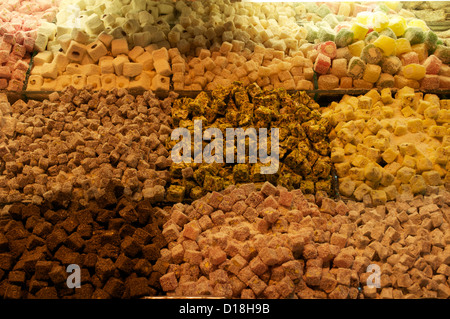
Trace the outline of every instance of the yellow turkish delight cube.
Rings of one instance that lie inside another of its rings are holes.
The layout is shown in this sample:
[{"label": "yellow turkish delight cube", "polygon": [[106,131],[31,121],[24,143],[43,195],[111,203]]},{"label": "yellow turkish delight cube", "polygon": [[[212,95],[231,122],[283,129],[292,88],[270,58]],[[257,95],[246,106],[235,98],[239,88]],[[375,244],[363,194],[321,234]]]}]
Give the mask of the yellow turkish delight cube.
[{"label": "yellow turkish delight cube", "polygon": [[349,45],[348,48],[351,54],[354,56],[360,57],[361,53],[363,49],[366,45],[364,41],[362,40],[358,41],[357,41]]},{"label": "yellow turkish delight cube", "polygon": [[385,56],[387,56],[392,55],[395,49],[395,40],[392,38],[385,35],[380,35],[373,43],[376,47],[380,48]]},{"label": "yellow turkish delight cube", "polygon": [[429,136],[434,137],[442,138],[443,137],[446,135],[447,129],[443,126],[433,125],[429,127],[427,131]]},{"label": "yellow turkish delight cube", "polygon": [[396,56],[400,56],[401,54],[409,52],[412,50],[411,47],[410,43],[407,39],[403,38],[400,38],[395,41],[395,54]]},{"label": "yellow turkish delight cube", "polygon": [[388,149],[383,152],[381,156],[386,163],[391,163],[395,161],[399,154],[400,153],[393,148],[394,147],[389,147]]},{"label": "yellow turkish delight cube", "polygon": [[412,133],[417,133],[423,131],[423,125],[422,120],[418,118],[413,118],[415,119],[411,119],[407,120],[407,126],[408,130]]},{"label": "yellow turkish delight cube", "polygon": [[402,114],[406,117],[412,116],[414,114],[414,110],[410,107],[409,106],[402,108],[401,113],[402,111]]},{"label": "yellow turkish delight cube", "polygon": [[368,31],[368,27],[361,23],[357,22],[352,25],[351,30],[354,34],[354,39],[357,40],[363,40],[365,37]]},{"label": "yellow turkish delight cube", "polygon": [[417,81],[422,79],[425,77],[426,71],[425,66],[416,63],[412,63],[403,67],[402,70],[403,76],[408,79],[417,80]]}]

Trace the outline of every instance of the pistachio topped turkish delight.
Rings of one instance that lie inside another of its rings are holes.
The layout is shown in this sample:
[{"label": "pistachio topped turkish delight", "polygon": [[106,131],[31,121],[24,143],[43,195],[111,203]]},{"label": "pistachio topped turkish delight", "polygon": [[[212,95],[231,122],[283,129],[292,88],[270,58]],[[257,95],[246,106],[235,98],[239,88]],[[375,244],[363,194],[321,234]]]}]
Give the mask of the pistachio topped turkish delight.
[{"label": "pistachio topped turkish delight", "polygon": [[[235,82],[231,85],[214,89],[209,96],[206,92],[201,92],[194,98],[180,98],[173,105],[172,112],[175,127],[187,129],[190,140],[184,142],[191,147],[183,161],[172,163],[171,172],[172,182],[168,192],[172,200],[181,199],[196,199],[211,191],[220,191],[231,185],[250,183],[262,183],[266,181],[287,187],[289,189],[300,188],[309,193],[314,193],[316,184],[320,181],[320,189],[331,189],[330,173],[332,166],[329,156],[330,152],[328,137],[331,130],[331,125],[328,120],[321,118],[318,104],[304,92],[298,91],[291,95],[283,88],[269,90],[260,88],[256,83],[246,86],[239,82]],[[174,140],[169,139],[166,144],[169,149],[175,150],[183,141],[184,136]],[[271,173],[264,173],[264,169],[270,168],[275,161],[279,168]],[[184,190],[184,195],[179,194]]]}]

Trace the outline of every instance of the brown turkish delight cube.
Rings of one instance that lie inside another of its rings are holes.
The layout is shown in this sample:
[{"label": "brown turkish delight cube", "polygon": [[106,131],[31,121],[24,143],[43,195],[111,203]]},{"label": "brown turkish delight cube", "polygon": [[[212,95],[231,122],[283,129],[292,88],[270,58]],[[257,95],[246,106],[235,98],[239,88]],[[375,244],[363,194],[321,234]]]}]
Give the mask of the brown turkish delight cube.
[{"label": "brown turkish delight cube", "polygon": [[129,290],[130,298],[138,298],[149,295],[151,291],[148,282],[147,278],[140,277],[138,278],[132,278],[126,282],[126,286]]},{"label": "brown turkish delight cube", "polygon": [[264,281],[263,281],[257,276],[255,275],[249,280],[248,285],[252,290],[255,294],[257,296],[259,295],[266,289],[267,285]]},{"label": "brown turkish delight cube", "polygon": [[227,256],[225,252],[219,247],[218,246],[214,246],[209,249],[209,258],[212,264],[215,265],[219,265],[224,262],[227,258]]},{"label": "brown turkish delight cube", "polygon": [[108,293],[111,297],[116,298],[116,299],[121,298],[125,291],[125,286],[123,282],[119,279],[114,277],[110,277],[107,282],[103,288],[104,291]]},{"label": "brown turkish delight cube", "polygon": [[225,223],[225,215],[223,211],[222,210],[218,210],[210,214],[211,219],[215,225],[221,225]]},{"label": "brown turkish delight cube", "polygon": [[174,210],[171,215],[171,219],[178,225],[182,227],[182,226],[188,222],[189,222],[189,218],[182,212],[178,210]]},{"label": "brown turkish delight cube", "polygon": [[246,202],[244,203],[253,208],[255,208],[264,201],[264,196],[259,192],[252,192],[245,201]]},{"label": "brown turkish delight cube", "polygon": [[268,267],[262,260],[259,256],[257,256],[251,260],[249,265],[251,270],[257,275],[261,275],[267,271],[268,269]]},{"label": "brown turkish delight cube", "polygon": [[184,255],[184,260],[189,263],[193,265],[200,265],[203,259],[203,256],[201,252],[200,251],[192,250],[185,250]]},{"label": "brown turkish delight cube", "polygon": [[128,236],[126,237],[125,237],[121,244],[121,248],[125,253],[128,256],[132,258],[134,257],[141,252],[142,248],[142,247],[136,240],[129,236]]},{"label": "brown turkish delight cube", "polygon": [[103,281],[106,281],[106,279],[113,275],[116,269],[114,262],[110,259],[99,258],[96,263],[95,268],[95,272],[98,277]]},{"label": "brown turkish delight cube", "polygon": [[133,271],[134,265],[134,264],[133,260],[129,258],[124,254],[120,254],[116,260],[115,264],[116,268],[127,274],[129,274]]},{"label": "brown turkish delight cube", "polygon": [[215,209],[217,209],[218,208],[220,204],[223,199],[223,195],[220,193],[213,191],[207,200],[207,203],[212,207]]},{"label": "brown turkish delight cube", "polygon": [[148,277],[152,271],[152,266],[149,261],[148,261],[145,259],[140,259],[135,263],[134,268],[134,272],[135,270],[137,274],[141,276]]},{"label": "brown turkish delight cube", "polygon": [[304,275],[304,279],[305,281],[308,286],[317,286],[320,284],[320,280],[322,275],[322,268],[316,267],[307,267],[306,271]]},{"label": "brown turkish delight cube", "polygon": [[261,259],[267,266],[271,266],[275,265],[279,263],[279,259],[277,253],[277,252],[275,249],[267,247],[264,247],[259,253],[258,255]]},{"label": "brown turkish delight cube", "polygon": [[172,261],[175,263],[181,263],[183,260],[184,255],[185,251],[184,246],[180,244],[176,244],[171,250],[172,257]]},{"label": "brown turkish delight cube", "polygon": [[166,240],[167,242],[171,242],[177,240],[180,235],[180,233],[176,224],[171,224],[169,225],[163,229],[162,234]]},{"label": "brown turkish delight cube", "polygon": [[63,266],[58,265],[54,265],[54,266],[48,275],[52,282],[56,285],[66,282],[68,274],[65,270]]},{"label": "brown turkish delight cube", "polygon": [[182,233],[184,237],[194,240],[196,240],[202,230],[198,222],[199,221],[194,220],[184,225],[184,228]]}]

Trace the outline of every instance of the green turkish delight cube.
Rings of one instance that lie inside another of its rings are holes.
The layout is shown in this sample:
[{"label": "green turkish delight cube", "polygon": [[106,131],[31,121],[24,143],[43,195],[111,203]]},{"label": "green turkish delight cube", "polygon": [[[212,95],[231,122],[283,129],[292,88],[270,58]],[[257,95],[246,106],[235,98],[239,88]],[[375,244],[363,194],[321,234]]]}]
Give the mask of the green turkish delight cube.
[{"label": "green turkish delight cube", "polygon": [[336,46],[340,48],[343,47],[345,47],[349,45],[353,42],[354,34],[352,30],[345,28],[343,28],[337,32],[335,39]]},{"label": "green turkish delight cube", "polygon": [[297,172],[298,169],[302,162],[303,161],[305,160],[305,155],[300,152],[299,149],[294,149],[293,151],[288,154],[285,158],[284,163],[295,172]]},{"label": "green turkish delight cube", "polygon": [[312,169],[310,162],[305,158],[300,164],[294,171],[295,172],[298,174],[302,175],[304,177],[310,176]]},{"label": "green turkish delight cube", "polygon": [[197,187],[192,188],[189,194],[190,198],[194,200],[199,199],[204,196],[206,192],[199,186],[195,186]]},{"label": "green turkish delight cube", "polygon": [[239,127],[244,127],[249,126],[252,124],[253,118],[251,114],[252,113],[240,113],[239,118],[239,119],[238,123]]},{"label": "green turkish delight cube", "polygon": [[320,27],[317,35],[320,42],[334,41],[335,39],[336,34],[332,28],[324,26],[326,27]]},{"label": "green turkish delight cube", "polygon": [[292,175],[289,173],[285,173],[287,174],[281,174],[278,179],[276,184],[284,187],[289,190],[292,190],[293,188],[293,184]]},{"label": "green turkish delight cube", "polygon": [[325,156],[329,155],[331,151],[329,144],[326,140],[322,140],[320,141],[312,144],[315,151],[317,151],[320,155]]},{"label": "green turkish delight cube", "polygon": [[300,122],[304,122],[310,120],[311,118],[311,109],[304,105],[299,105],[297,109],[295,111],[295,115],[296,119]]},{"label": "green turkish delight cube", "polygon": [[424,42],[428,50],[429,54],[431,54],[435,51],[437,47],[438,37],[433,31],[430,30],[426,32],[426,33]]},{"label": "green turkish delight cube", "polygon": [[251,95],[249,96],[254,97],[262,93],[262,89],[255,83],[251,83],[247,88],[248,95]]},{"label": "green turkish delight cube", "polygon": [[298,143],[297,148],[301,154],[305,157],[307,156],[307,155],[310,151],[312,147],[310,143],[307,139],[303,139],[305,140],[302,140]]},{"label": "green turkish delight cube", "polygon": [[407,27],[403,36],[405,38],[409,41],[411,45],[419,44],[424,42],[425,38],[425,32],[419,27]]},{"label": "green turkish delight cube", "polygon": [[326,192],[329,196],[332,196],[333,194],[331,182],[331,180],[320,180],[315,183],[316,190],[317,192],[322,191]]},{"label": "green turkish delight cube", "polygon": [[187,120],[189,115],[189,111],[187,110],[181,109],[177,109],[173,108],[172,111],[172,115],[173,121],[175,126],[178,126],[181,120]]},{"label": "green turkish delight cube", "polygon": [[247,164],[236,164],[233,168],[233,178],[235,182],[247,182],[249,181],[250,173],[249,168]]},{"label": "green turkish delight cube", "polygon": [[289,129],[291,134],[296,137],[300,140],[302,140],[306,138],[306,133],[300,123],[292,123],[289,125]]},{"label": "green turkish delight cube", "polygon": [[241,89],[239,90],[237,90],[234,94],[234,98],[239,109],[241,109],[246,103],[250,103],[249,97],[246,91],[247,90]]},{"label": "green turkish delight cube", "polygon": [[273,112],[270,108],[262,106],[259,106],[255,111],[255,120],[262,123],[270,123],[272,119],[273,113]]},{"label": "green turkish delight cube", "polygon": [[238,120],[240,113],[237,111],[233,110],[229,110],[226,114],[226,119],[231,125],[236,126],[238,125]]},{"label": "green turkish delight cube", "polygon": [[261,182],[265,181],[265,178],[266,174],[262,174],[261,171],[261,167],[263,166],[259,163],[256,163],[251,166],[250,181],[253,182]]},{"label": "green turkish delight cube", "polygon": [[308,121],[310,122],[304,123],[302,125],[310,141],[314,143],[317,142],[324,140],[327,136],[327,127],[324,126],[319,124],[315,121]]},{"label": "green turkish delight cube", "polygon": [[308,161],[311,165],[313,165],[315,164],[317,160],[320,156],[318,153],[313,150],[308,150],[307,156],[306,157]]},{"label": "green turkish delight cube", "polygon": [[319,157],[315,163],[312,170],[312,174],[317,177],[321,179],[325,179],[329,177],[330,176],[331,168],[331,164],[329,159],[325,157]]},{"label": "green turkish delight cube", "polygon": [[204,182],[203,185],[204,190],[208,192],[217,191],[217,192],[223,190],[223,180],[221,177],[210,175],[212,174],[206,174],[204,178]]},{"label": "green turkish delight cube", "polygon": [[397,36],[396,35],[391,28],[388,27],[386,28],[379,33],[380,35],[384,35],[394,39],[395,40],[397,40]]},{"label": "green turkish delight cube", "polygon": [[381,34],[377,33],[379,32],[373,31],[371,32],[366,36],[364,40],[366,44],[370,44],[374,42],[379,36]]},{"label": "green turkish delight cube", "polygon": [[208,124],[213,124],[217,116],[217,111],[210,107],[206,107],[208,108],[205,108],[205,112],[204,115],[206,119]]},{"label": "green turkish delight cube", "polygon": [[185,163],[172,163],[169,170],[171,178],[173,179],[177,179],[182,178],[182,170],[186,167]]},{"label": "green turkish delight cube", "polygon": [[307,180],[302,180],[300,183],[300,188],[304,194],[315,194],[315,185],[313,181]]},{"label": "green turkish delight cube", "polygon": [[183,201],[185,193],[185,188],[184,186],[174,185],[170,185],[168,189],[166,194],[166,200],[170,202],[175,202],[175,203]]}]

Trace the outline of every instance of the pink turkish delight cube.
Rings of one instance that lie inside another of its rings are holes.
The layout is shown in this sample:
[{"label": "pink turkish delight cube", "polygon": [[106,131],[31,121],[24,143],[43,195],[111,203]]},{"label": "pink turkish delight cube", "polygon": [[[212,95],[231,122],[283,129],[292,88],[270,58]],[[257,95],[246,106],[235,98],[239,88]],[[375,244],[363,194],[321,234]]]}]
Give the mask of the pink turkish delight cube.
[{"label": "pink turkish delight cube", "polygon": [[3,41],[12,45],[16,44],[15,43],[15,37],[13,33],[5,33],[3,36]]},{"label": "pink turkish delight cube", "polygon": [[400,56],[400,59],[403,65],[404,66],[410,64],[419,64],[419,57],[417,53],[413,51],[411,51],[406,53],[405,53]]},{"label": "pink turkish delight cube", "polygon": [[21,45],[23,45],[25,37],[25,33],[24,31],[20,31],[15,34],[15,42]]},{"label": "pink turkish delight cube", "polygon": [[26,31],[25,34],[28,37],[32,37],[30,38],[36,39],[37,35],[37,29],[33,29],[33,30]]},{"label": "pink turkish delight cube", "polygon": [[7,89],[7,90],[12,91],[21,91],[23,87],[23,82],[16,79],[11,79],[9,82]]},{"label": "pink turkish delight cube", "polygon": [[287,207],[291,207],[293,200],[293,194],[286,190],[281,190],[280,192],[280,196],[278,200],[278,203],[283,206]]},{"label": "pink turkish delight cube", "polygon": [[32,52],[34,48],[35,43],[35,39],[31,37],[25,37],[23,44],[27,52]]},{"label": "pink turkish delight cube", "polygon": [[13,21],[10,22],[11,25],[14,29],[14,33],[18,31],[22,28],[22,22],[17,20]]},{"label": "pink turkish delight cube", "polygon": [[37,29],[38,27],[38,22],[32,19],[28,19],[24,21],[22,27],[24,31],[28,31]]},{"label": "pink turkish delight cube", "polygon": [[227,259],[227,255],[226,254],[220,247],[216,246],[212,247],[211,247],[209,251],[209,258],[212,264],[214,265],[218,265],[222,263]]},{"label": "pink turkish delight cube", "polygon": [[13,73],[12,71],[12,78],[23,82],[25,80],[26,76],[26,71],[17,69],[14,69]]},{"label": "pink turkish delight cube", "polygon": [[438,57],[434,55],[430,55],[423,63],[424,66],[426,70],[426,74],[439,74],[442,64],[442,62]]},{"label": "pink turkish delight cube", "polygon": [[321,53],[319,53],[315,61],[314,66],[314,71],[315,71],[320,74],[326,74],[328,71],[331,65],[331,58]]},{"label": "pink turkish delight cube", "polygon": [[354,16],[358,15],[356,14],[360,12],[370,11],[368,12],[372,11],[368,6],[356,4],[354,6],[353,12],[353,16]]},{"label": "pink turkish delight cube", "polygon": [[9,54],[10,52],[6,50],[0,50],[0,64],[6,63],[7,62],[9,58]]},{"label": "pink turkish delight cube", "polygon": [[14,66],[14,69],[18,70],[27,71],[29,66],[25,61],[21,60],[20,60],[16,62]]},{"label": "pink turkish delight cube", "polygon": [[25,55],[26,51],[26,48],[22,45],[17,43],[13,46],[12,50],[12,54],[14,54],[20,57],[21,58]]},{"label": "pink turkish delight cube", "polygon": [[318,46],[317,50],[321,53],[329,57],[330,59],[334,59],[336,56],[337,52],[337,48],[335,42],[331,41],[327,41],[327,42],[322,43]]},{"label": "pink turkish delight cube", "polygon": [[9,52],[7,53],[11,52],[12,45],[2,40],[0,40],[0,50],[4,50]]},{"label": "pink turkish delight cube", "polygon": [[190,239],[195,240],[196,240],[198,236],[201,232],[201,228],[197,221],[192,221],[184,225],[183,236]]},{"label": "pink turkish delight cube", "polygon": [[11,18],[11,13],[8,9],[4,8],[3,7],[0,11],[0,20],[4,22],[9,22]]},{"label": "pink turkish delight cube", "polygon": [[1,26],[0,27],[0,35],[4,35],[5,33],[9,33],[13,34],[15,31],[14,27],[9,23],[6,23]]},{"label": "pink turkish delight cube", "polygon": [[0,78],[4,78],[9,79],[11,78],[11,71],[9,67],[5,66],[0,66]]},{"label": "pink turkish delight cube", "polygon": [[439,76],[437,75],[426,74],[424,78],[421,81],[421,87],[419,88],[426,90],[430,90],[439,89],[440,85],[439,84]]}]

